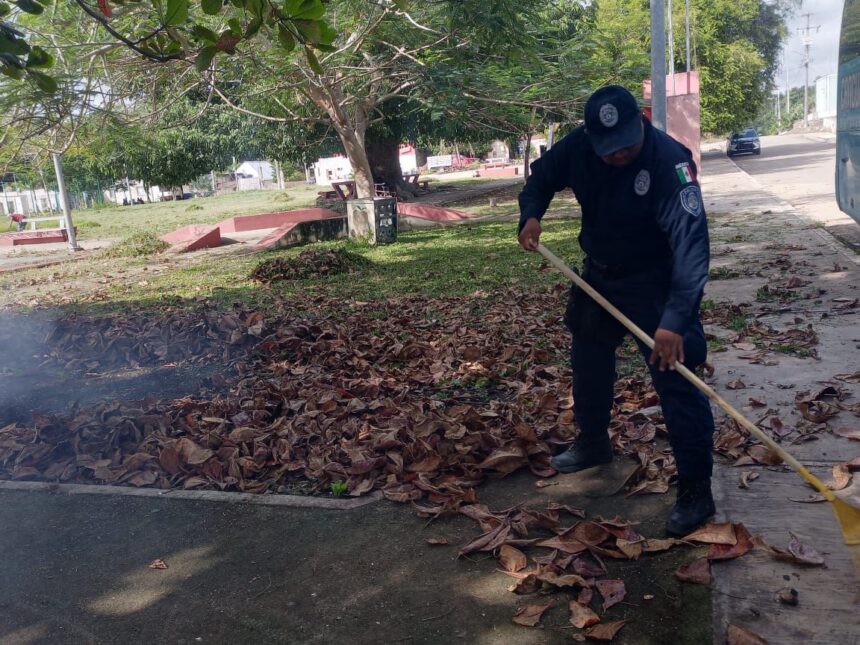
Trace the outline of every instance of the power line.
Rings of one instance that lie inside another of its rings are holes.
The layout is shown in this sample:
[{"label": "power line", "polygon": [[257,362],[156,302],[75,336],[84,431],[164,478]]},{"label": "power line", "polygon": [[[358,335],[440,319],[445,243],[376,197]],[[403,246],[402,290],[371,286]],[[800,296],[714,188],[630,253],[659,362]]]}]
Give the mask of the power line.
[{"label": "power line", "polygon": [[804,113],[803,111],[804,126],[808,125],[808,97],[809,75],[809,65],[811,61],[811,51],[812,39],[811,34],[814,30],[816,34],[822,26],[818,25],[812,26],[810,24],[811,13],[805,13],[800,16],[806,18],[806,26],[797,29],[797,32],[803,35],[804,53],[803,65],[805,69],[804,100]]}]

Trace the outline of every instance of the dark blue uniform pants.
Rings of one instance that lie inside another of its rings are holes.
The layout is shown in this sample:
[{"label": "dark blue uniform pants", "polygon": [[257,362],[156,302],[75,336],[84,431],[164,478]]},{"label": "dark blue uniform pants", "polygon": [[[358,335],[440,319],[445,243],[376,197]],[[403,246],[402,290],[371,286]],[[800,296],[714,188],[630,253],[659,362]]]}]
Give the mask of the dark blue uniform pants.
[{"label": "dark blue uniform pants", "polygon": [[[571,360],[573,380],[574,410],[581,431],[580,442],[605,436],[609,426],[615,378],[615,353],[627,332],[615,319],[583,292],[578,292],[569,322],[573,333]],[[649,367],[655,388],[659,396],[680,477],[687,480],[711,477],[714,421],[708,400],[702,393],[675,371],[660,372],[656,364]],[[583,278],[648,334],[652,337],[659,324],[667,298],[669,274],[664,270],[615,278],[587,265]],[[692,370],[706,360],[707,346],[701,324],[698,320],[684,336],[685,365]],[[649,348],[637,340],[640,351],[647,362],[652,352]]]}]

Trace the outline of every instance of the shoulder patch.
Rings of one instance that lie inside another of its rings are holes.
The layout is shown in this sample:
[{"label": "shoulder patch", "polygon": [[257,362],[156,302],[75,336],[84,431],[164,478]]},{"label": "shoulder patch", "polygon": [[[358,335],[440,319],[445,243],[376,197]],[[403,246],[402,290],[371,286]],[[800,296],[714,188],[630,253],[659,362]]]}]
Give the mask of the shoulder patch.
[{"label": "shoulder patch", "polygon": [[679,197],[682,208],[693,216],[697,216],[701,214],[702,210],[702,201],[700,192],[698,187],[693,185],[694,186],[687,186],[680,191]]},{"label": "shoulder patch", "polygon": [[641,169],[634,180],[634,190],[637,196],[643,196],[647,194],[650,188],[651,178],[649,171],[646,169]]},{"label": "shoulder patch", "polygon": [[676,165],[675,168],[678,177],[682,185],[683,184],[691,183],[696,179],[693,175],[692,170],[688,162],[683,162]]}]

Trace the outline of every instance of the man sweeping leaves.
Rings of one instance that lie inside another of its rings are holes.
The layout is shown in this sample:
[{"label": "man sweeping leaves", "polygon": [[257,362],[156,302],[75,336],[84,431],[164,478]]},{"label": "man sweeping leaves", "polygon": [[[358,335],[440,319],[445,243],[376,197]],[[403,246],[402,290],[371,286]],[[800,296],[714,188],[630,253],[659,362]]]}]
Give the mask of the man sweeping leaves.
[{"label": "man sweeping leaves", "polygon": [[[678,497],[667,521],[667,533],[682,536],[707,521],[716,512],[711,492],[713,418],[707,398],[673,369],[677,360],[691,369],[705,362],[707,346],[698,313],[710,262],[707,222],[690,150],[656,128],[642,115],[633,96],[621,86],[607,86],[595,92],[585,105],[585,122],[532,164],[532,172],[519,198],[520,212],[519,242],[525,250],[536,251],[541,233],[540,221],[556,192],[571,187],[583,211],[579,242],[586,255],[583,278],[656,341],[653,351],[637,339],[660,399],[679,473]],[[571,351],[574,410],[581,434],[571,448],[553,458],[552,465],[558,471],[568,473],[607,463],[613,458],[608,433],[615,377],[615,353],[627,330],[584,292],[573,288],[564,321],[573,335]]]}]

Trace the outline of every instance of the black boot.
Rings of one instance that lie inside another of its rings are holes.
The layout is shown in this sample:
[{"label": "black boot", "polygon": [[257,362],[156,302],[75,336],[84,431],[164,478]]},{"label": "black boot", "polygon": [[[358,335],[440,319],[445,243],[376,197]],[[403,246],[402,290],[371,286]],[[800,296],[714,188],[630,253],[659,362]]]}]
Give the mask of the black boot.
[{"label": "black boot", "polygon": [[608,437],[597,441],[590,441],[586,442],[580,439],[572,446],[564,452],[552,458],[550,463],[554,469],[562,473],[574,473],[591,467],[608,463],[612,461],[613,453]]},{"label": "black boot", "polygon": [[677,501],[672,509],[667,522],[666,530],[669,535],[678,537],[685,536],[702,525],[715,514],[715,506],[712,495],[710,478],[693,480],[689,479],[680,479],[678,483]]}]

